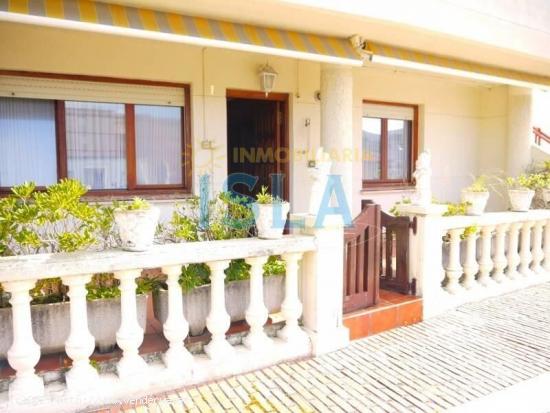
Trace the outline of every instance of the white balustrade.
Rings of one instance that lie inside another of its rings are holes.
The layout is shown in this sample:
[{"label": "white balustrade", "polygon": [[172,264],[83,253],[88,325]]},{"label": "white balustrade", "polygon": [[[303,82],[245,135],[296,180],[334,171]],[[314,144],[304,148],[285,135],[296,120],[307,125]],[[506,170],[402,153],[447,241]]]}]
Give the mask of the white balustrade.
[{"label": "white balustrade", "polygon": [[460,228],[458,229],[451,229],[449,232],[449,258],[448,265],[445,270],[446,270],[447,283],[445,288],[449,293],[454,294],[458,293],[462,288],[459,282],[459,280],[462,275],[462,268],[460,260],[460,253],[461,237],[464,230]]},{"label": "white balustrade", "polygon": [[532,260],[531,245],[531,229],[535,223],[532,221],[524,222],[521,228],[520,258],[520,262],[519,271],[523,276],[527,276],[532,275],[532,270],[531,272],[530,265]]},{"label": "white balustrade", "polygon": [[268,256],[255,257],[247,258],[246,261],[251,267],[250,272],[250,300],[248,308],[246,311],[246,320],[250,327],[250,331],[243,341],[244,345],[254,352],[270,352],[272,341],[267,335],[264,330],[264,325],[268,318],[268,311],[264,303],[263,284],[263,265],[268,261]]},{"label": "white balustrade", "polygon": [[463,287],[467,289],[471,289],[477,286],[476,278],[475,278],[479,268],[476,257],[477,251],[476,246],[476,242],[478,237],[477,233],[477,229],[473,230],[474,231],[469,231],[466,237],[466,257],[465,261],[463,265],[464,277],[462,284]]},{"label": "white balustrade", "polygon": [[[145,252],[112,251],[38,255],[0,258],[0,283],[11,296],[13,320],[13,343],[7,355],[10,364],[17,373],[9,388],[10,400],[44,396],[43,403],[48,404],[58,396],[64,400],[58,385],[51,394],[35,371],[40,355],[40,348],[33,338],[29,289],[33,288],[37,279],[59,277],[68,288],[70,316],[66,318],[71,330],[65,344],[65,350],[73,365],[65,375],[69,407],[60,407],[58,411],[75,409],[82,398],[83,410],[91,398],[112,397],[120,398],[170,389],[176,383],[185,385],[246,371],[288,359],[313,355],[313,337],[318,352],[339,347],[331,334],[321,334],[315,329],[304,330],[300,325],[302,315],[330,330],[343,334],[347,331],[341,324],[341,313],[337,318],[323,306],[321,314],[317,312],[318,306],[308,305],[307,309],[303,308],[299,290],[299,261],[305,256],[310,264],[308,279],[316,282],[318,291],[334,291],[336,305],[343,293],[334,288],[335,279],[342,281],[341,265],[336,264],[328,270],[326,265],[315,265],[331,255],[328,240],[337,237],[343,243],[343,226],[334,226],[319,235],[315,227],[308,228],[311,234],[286,236],[279,240],[250,239],[158,245]],[[118,379],[100,374],[90,363],[90,357],[94,350],[95,340],[89,329],[86,295],[86,285],[94,273],[113,273],[120,282],[120,324],[115,340],[122,351],[122,356],[117,365]],[[138,352],[145,336],[137,318],[136,280],[145,268],[160,268],[166,276],[168,310],[162,331],[170,346],[162,356],[163,364],[153,361],[151,367]],[[179,282],[182,266],[182,256],[186,263],[207,263],[211,270],[210,311],[205,321],[212,338],[204,348],[205,355],[193,356],[185,346],[189,325],[184,314],[184,297]],[[250,300],[245,316],[251,330],[239,346],[231,345],[225,336],[231,324],[225,301],[224,271],[232,259],[244,258],[250,266]],[[270,255],[280,255],[286,263],[285,295],[280,309],[285,323],[276,338],[269,338],[265,331],[268,314],[264,301],[263,286],[263,266]],[[342,346],[348,341],[343,338],[337,342]],[[0,411],[4,407],[0,397]]]},{"label": "white balustrade", "polygon": [[211,273],[210,277],[211,283],[210,312],[206,320],[206,325],[212,336],[211,340],[205,347],[206,354],[213,360],[226,360],[232,357],[234,352],[233,348],[226,338],[226,333],[230,326],[230,317],[226,310],[224,281],[225,277],[224,270],[229,266],[230,260],[208,262]]},{"label": "white balustrade", "polygon": [[168,299],[168,316],[163,326],[163,333],[169,343],[169,348],[163,356],[163,361],[172,374],[185,378],[191,374],[193,362],[193,358],[184,345],[184,341],[189,332],[189,325],[184,316],[182,298],[182,289],[178,282],[182,271],[182,265],[175,265],[162,267],[162,272],[167,275]]},{"label": "white balustrade", "polygon": [[512,223],[509,228],[508,239],[508,248],[507,253],[508,265],[506,273],[507,278],[511,280],[515,280],[520,276],[517,270],[517,268],[520,263],[520,256],[518,250],[519,231],[523,225],[520,223]]},{"label": "white balustrade", "polygon": [[[7,356],[9,364],[16,372],[16,379],[10,384],[9,391],[10,400],[18,400],[31,397],[43,396],[44,390],[44,386],[43,379],[36,375],[34,368],[40,359],[40,348],[33,338],[32,328],[30,303],[31,299],[29,292],[35,285],[35,281],[16,281],[2,283],[4,289],[11,294],[10,302],[12,310],[13,336],[13,342],[8,352]],[[4,329],[8,326],[2,326]]]},{"label": "white balustrade", "polygon": [[285,327],[277,333],[279,337],[290,343],[303,341],[305,334],[303,330],[299,328],[298,321],[302,313],[303,307],[298,295],[298,277],[299,261],[302,257],[302,253],[292,253],[288,254],[283,254],[282,257],[286,264],[285,297],[281,307],[281,310],[285,320]]},{"label": "white balustrade", "polygon": [[539,274],[544,271],[541,264],[544,258],[544,252],[542,246],[542,240],[543,228],[546,221],[536,221],[533,227],[533,231],[532,260],[532,264],[531,269],[534,273]]},{"label": "white balustrade", "polygon": [[550,272],[550,219],[545,221],[544,236],[544,245],[543,249],[544,253],[544,265],[543,267],[545,271]]},{"label": "white balustrade", "polygon": [[137,319],[136,286],[136,280],[141,274],[141,269],[117,271],[113,274],[120,281],[121,303],[121,324],[116,334],[117,345],[123,350],[123,355],[117,366],[117,371],[120,377],[124,379],[142,380],[146,379],[146,373],[147,365],[145,361],[139,354],[139,348],[142,343],[144,336],[144,332]]},{"label": "white balustrade", "polygon": [[495,226],[484,226],[481,230],[481,255],[479,263],[479,274],[478,281],[481,286],[485,287],[489,286],[492,281],[490,275],[493,267],[496,267],[491,257],[491,250],[493,233],[495,229]]},{"label": "white balustrade", "polygon": [[496,226],[495,247],[495,252],[493,261],[494,265],[494,271],[492,275],[492,279],[498,283],[502,283],[505,278],[504,271],[507,265],[506,248],[506,234],[509,228],[509,224],[500,224]]},{"label": "white balustrade", "polygon": [[72,360],[72,367],[66,375],[66,381],[68,389],[75,393],[86,391],[97,386],[99,377],[97,371],[90,363],[89,357],[93,353],[95,346],[95,340],[89,331],[88,324],[86,294],[87,296],[86,284],[92,280],[92,274],[84,275],[62,277],[62,282],[69,287],[68,295],[70,299],[70,334],[65,344],[65,349],[67,354]]}]

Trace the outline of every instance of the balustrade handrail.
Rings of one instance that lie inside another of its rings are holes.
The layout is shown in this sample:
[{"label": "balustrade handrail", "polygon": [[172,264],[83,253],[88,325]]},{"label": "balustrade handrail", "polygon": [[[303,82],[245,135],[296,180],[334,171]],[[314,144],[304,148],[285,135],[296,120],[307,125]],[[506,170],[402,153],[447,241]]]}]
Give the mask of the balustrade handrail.
[{"label": "balustrade handrail", "polygon": [[198,242],[190,242],[156,245],[147,251],[139,252],[128,252],[117,249],[96,252],[52,253],[5,257],[0,257],[0,282],[34,280],[47,278],[131,270],[137,268],[157,268],[165,266],[190,264],[262,256],[279,255],[285,253],[296,253],[316,250],[315,236],[305,235],[286,235],[282,238],[275,240],[262,240],[255,238]]},{"label": "balustrade handrail", "polygon": [[535,143],[539,145],[541,144],[541,141],[545,141],[548,143],[550,143],[550,136],[545,133],[540,129],[542,128],[534,127],[533,128],[533,132],[535,136]]},{"label": "balustrade handrail", "polygon": [[440,227],[442,231],[453,229],[463,228],[471,226],[476,226],[480,227],[519,222],[532,221],[550,219],[550,210],[544,209],[537,209],[526,212],[512,212],[508,211],[504,212],[491,212],[478,216],[453,216],[441,217],[440,223]]}]

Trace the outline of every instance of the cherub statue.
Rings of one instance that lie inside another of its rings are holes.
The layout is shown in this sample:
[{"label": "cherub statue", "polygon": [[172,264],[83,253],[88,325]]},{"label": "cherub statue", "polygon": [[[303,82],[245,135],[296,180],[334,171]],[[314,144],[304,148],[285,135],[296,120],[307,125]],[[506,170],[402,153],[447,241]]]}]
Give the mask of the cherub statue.
[{"label": "cherub statue", "polygon": [[326,188],[328,176],[330,174],[332,162],[331,162],[329,154],[324,152],[322,147],[317,150],[315,160],[314,166],[308,166],[308,174],[312,180],[311,191],[310,195],[308,213],[311,215],[317,215],[319,210],[323,195]]},{"label": "cherub statue", "polygon": [[431,156],[429,150],[424,150],[419,156],[416,162],[413,177],[415,180],[416,185],[415,202],[417,205],[426,206],[430,205],[432,201],[431,180],[432,171],[431,168]]}]

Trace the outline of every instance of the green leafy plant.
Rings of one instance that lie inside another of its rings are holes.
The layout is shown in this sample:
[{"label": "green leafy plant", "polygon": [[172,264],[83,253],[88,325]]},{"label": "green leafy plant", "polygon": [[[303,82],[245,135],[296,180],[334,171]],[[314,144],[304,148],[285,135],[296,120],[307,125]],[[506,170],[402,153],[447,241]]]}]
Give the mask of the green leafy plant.
[{"label": "green leafy plant", "polygon": [[476,234],[479,230],[479,229],[476,225],[472,225],[465,228],[463,233],[461,235],[461,239],[466,239],[470,236]]},{"label": "green leafy plant", "polygon": [[150,208],[150,203],[143,199],[138,197],[134,197],[131,201],[114,201],[113,206],[115,210],[122,211],[133,211],[146,210]]},{"label": "green leafy plant", "polygon": [[206,264],[200,263],[202,264],[190,264],[182,269],[182,273],[179,279],[179,283],[182,288],[183,292],[188,292],[197,287],[211,283],[210,282],[210,268]]},{"label": "green leafy plant", "polygon": [[471,205],[469,202],[462,202],[460,203],[448,203],[447,206],[447,211],[442,215],[445,216],[455,216],[466,215],[467,207]]},{"label": "green leafy plant", "polygon": [[475,178],[471,185],[466,188],[465,187],[465,191],[474,192],[488,192],[487,179],[486,175],[482,175],[476,178]]},{"label": "green leafy plant", "polygon": [[395,216],[400,216],[399,207],[399,206],[409,204],[413,203],[412,202],[411,198],[405,197],[400,201],[398,201],[390,208],[389,213]]},{"label": "green leafy plant", "polygon": [[260,192],[256,194],[256,202],[259,204],[268,204],[281,203],[282,201],[280,197],[272,195],[272,194],[268,192],[268,190],[267,186],[262,186]]},{"label": "green leafy plant", "polygon": [[539,174],[522,174],[517,177],[506,177],[506,183],[510,189],[519,190],[534,190],[540,188],[544,183],[543,177]]}]

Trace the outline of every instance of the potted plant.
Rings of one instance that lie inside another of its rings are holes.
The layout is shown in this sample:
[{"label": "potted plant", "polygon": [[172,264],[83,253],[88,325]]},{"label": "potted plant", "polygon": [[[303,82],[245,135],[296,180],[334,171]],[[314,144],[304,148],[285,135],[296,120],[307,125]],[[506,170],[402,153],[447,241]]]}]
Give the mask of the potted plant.
[{"label": "potted plant", "polygon": [[466,214],[478,216],[483,214],[487,204],[489,197],[489,192],[486,183],[486,177],[482,175],[482,176],[476,178],[472,184],[468,187],[462,190],[462,202],[467,203]]},{"label": "potted plant", "polygon": [[127,251],[147,251],[152,245],[159,218],[160,213],[159,209],[149,204],[146,200],[136,197],[130,202],[115,202],[114,219],[117,226],[122,248]]},{"label": "potted plant", "polygon": [[521,212],[525,212],[530,209],[531,203],[535,194],[536,184],[531,175],[522,174],[516,178],[512,177],[508,177],[506,180],[508,187],[508,193],[512,211]]},{"label": "potted plant", "polygon": [[258,238],[265,239],[278,239],[282,237],[283,232],[290,206],[288,202],[282,200],[282,199],[267,192],[267,187],[262,186],[261,190],[256,196],[256,202],[252,205],[254,212]]}]

